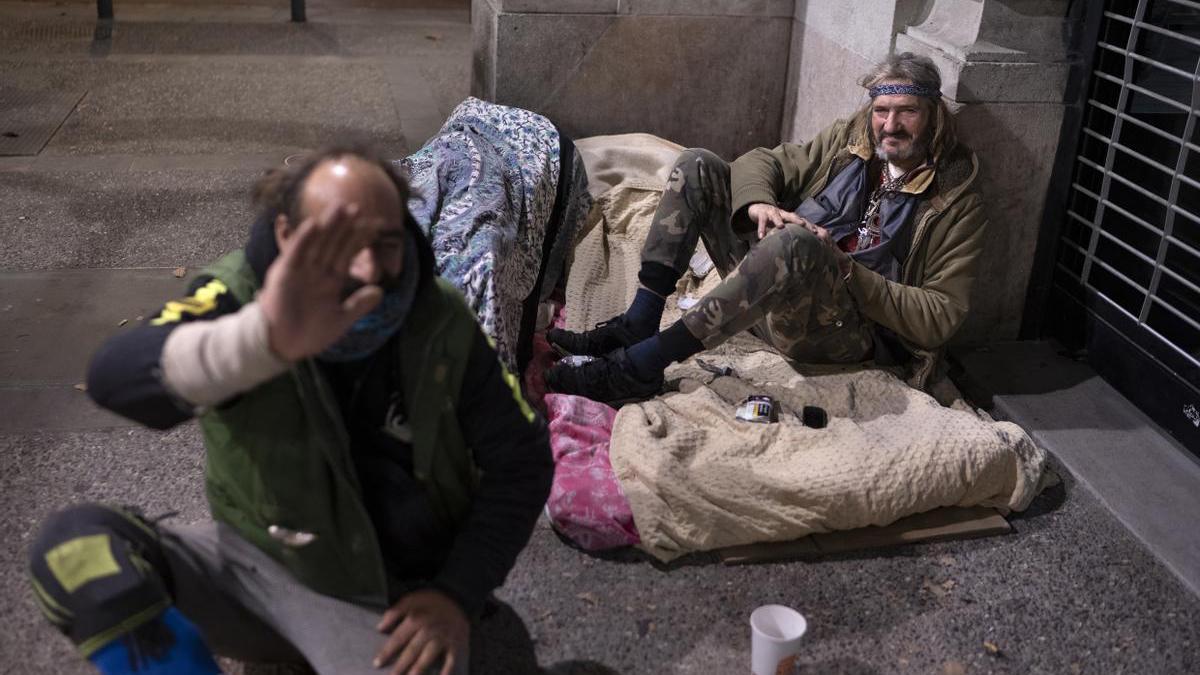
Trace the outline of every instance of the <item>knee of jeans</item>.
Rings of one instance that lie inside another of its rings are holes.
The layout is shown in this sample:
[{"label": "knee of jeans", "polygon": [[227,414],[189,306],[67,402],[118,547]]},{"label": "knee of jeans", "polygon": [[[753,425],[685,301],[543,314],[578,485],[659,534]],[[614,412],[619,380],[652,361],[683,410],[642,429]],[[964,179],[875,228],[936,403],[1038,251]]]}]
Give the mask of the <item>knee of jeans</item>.
[{"label": "knee of jeans", "polygon": [[814,252],[822,251],[828,245],[801,224],[788,223],[782,233],[785,237],[785,243],[791,251],[797,254],[810,254]]},{"label": "knee of jeans", "polygon": [[703,148],[688,148],[681,152],[675,164],[675,168],[679,169],[686,173],[694,173],[701,164],[708,166],[718,166],[725,162],[721,158],[711,151]]},{"label": "knee of jeans", "polygon": [[771,258],[785,261],[789,273],[803,272],[811,268],[811,263],[817,261],[826,244],[801,225],[787,223],[784,228],[776,231],[759,242],[755,247],[763,249]]}]

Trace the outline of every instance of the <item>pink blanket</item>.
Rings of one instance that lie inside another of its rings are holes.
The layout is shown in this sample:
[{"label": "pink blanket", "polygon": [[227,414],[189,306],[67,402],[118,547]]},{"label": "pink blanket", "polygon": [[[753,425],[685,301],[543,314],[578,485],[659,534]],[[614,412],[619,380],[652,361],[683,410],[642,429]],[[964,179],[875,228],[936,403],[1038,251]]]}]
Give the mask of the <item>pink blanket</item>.
[{"label": "pink blanket", "polygon": [[[609,443],[616,410],[606,405],[576,396],[546,392],[542,373],[558,358],[541,333],[534,335],[533,357],[525,373],[526,394],[531,402],[542,410],[549,423],[552,451],[556,466],[554,479],[546,510],[555,529],[586,550],[599,550],[636,544],[640,541],[629,504],[611,466],[609,455]],[[562,326],[561,309],[554,324]]]}]

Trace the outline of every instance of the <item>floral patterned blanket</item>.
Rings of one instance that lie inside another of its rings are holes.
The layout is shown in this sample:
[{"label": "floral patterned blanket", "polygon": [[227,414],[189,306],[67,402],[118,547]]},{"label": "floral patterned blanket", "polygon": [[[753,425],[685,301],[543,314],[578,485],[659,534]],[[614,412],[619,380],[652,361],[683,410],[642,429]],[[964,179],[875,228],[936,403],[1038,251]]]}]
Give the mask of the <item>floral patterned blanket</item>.
[{"label": "floral patterned blanket", "polygon": [[585,169],[570,140],[562,136],[549,120],[532,112],[468,98],[455,109],[439,132],[418,151],[397,163],[407,172],[413,191],[408,207],[431,241],[438,273],[458,286],[509,368],[518,371],[529,357],[537,303],[549,295],[563,275],[564,262],[591,204]]}]

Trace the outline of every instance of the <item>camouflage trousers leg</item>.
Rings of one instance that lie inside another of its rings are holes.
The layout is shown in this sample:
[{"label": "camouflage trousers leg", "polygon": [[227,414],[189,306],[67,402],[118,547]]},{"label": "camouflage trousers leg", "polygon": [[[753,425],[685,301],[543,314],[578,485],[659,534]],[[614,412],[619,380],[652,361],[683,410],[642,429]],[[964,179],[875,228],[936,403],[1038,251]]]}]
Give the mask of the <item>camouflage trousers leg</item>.
[{"label": "camouflage trousers leg", "polygon": [[685,272],[698,242],[702,239],[715,265],[723,275],[733,269],[750,248],[749,241],[739,238],[731,228],[731,204],[730,165],[712,152],[702,149],[688,149],[681,153],[672,171],[652,221],[641,255],[642,263],[656,263],[674,270],[677,278]]},{"label": "camouflage trousers leg", "polygon": [[807,363],[851,363],[869,358],[873,345],[871,322],[861,315],[839,271],[835,252],[802,226],[789,223],[784,229],[774,231],[754,246],[729,274],[724,274],[721,283],[684,314],[682,319],[690,332],[710,349],[743,330],[750,330],[791,359]]}]

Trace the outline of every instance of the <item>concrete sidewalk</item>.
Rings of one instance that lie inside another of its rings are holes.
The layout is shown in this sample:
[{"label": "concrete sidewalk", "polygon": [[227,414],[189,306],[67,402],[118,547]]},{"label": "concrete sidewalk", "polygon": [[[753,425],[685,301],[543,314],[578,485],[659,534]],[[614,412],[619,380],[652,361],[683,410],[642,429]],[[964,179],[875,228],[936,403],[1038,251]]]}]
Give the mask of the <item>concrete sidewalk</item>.
[{"label": "concrete sidewalk", "polygon": [[[38,155],[0,158],[0,533],[9,543],[0,554],[0,673],[92,673],[36,612],[23,576],[25,550],[40,520],[65,504],[92,499],[138,504],[150,515],[178,511],[181,522],[207,518],[201,480],[203,450],[194,424],[163,433],[142,429],[94,408],[76,387],[90,353],[105,336],[137,324],[180,287],[174,268],[193,268],[242,243],[251,218],[247,192],[255,176],[284,157],[344,137],[368,139],[398,157],[416,148],[468,91],[471,32],[467,0],[340,2],[310,0],[306,26],[289,25],[284,0],[152,2],[115,0],[117,22],[108,44],[93,42],[94,2],[0,2],[0,105],[7,91],[79,92],[78,104],[63,112]],[[476,658],[480,673],[740,673],[749,670],[749,611],[764,603],[784,603],[804,611],[811,627],[800,660],[802,673],[1109,672],[1184,673],[1200,671],[1200,601],[1064,466],[1064,480],[1013,520],[1013,535],[835,557],[812,562],[726,567],[703,555],[665,569],[632,552],[593,556],[570,548],[542,522],[499,596],[505,605],[482,624]]]}]

